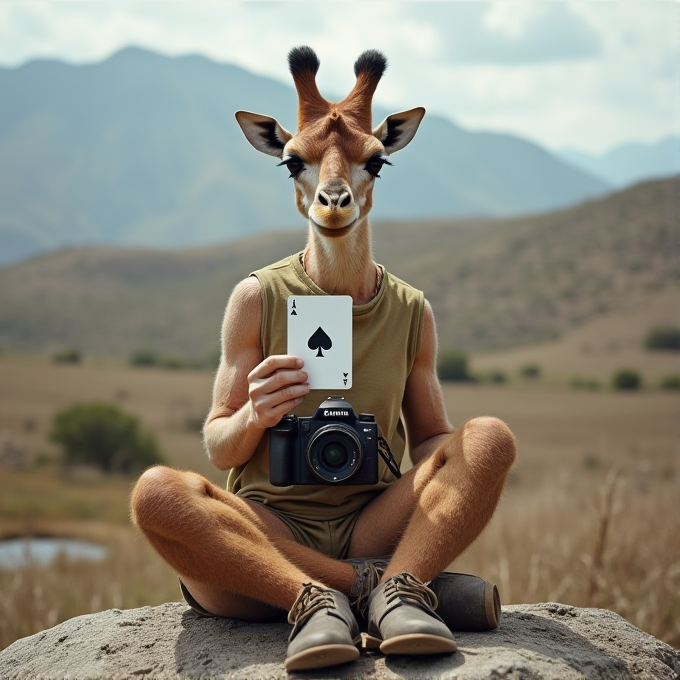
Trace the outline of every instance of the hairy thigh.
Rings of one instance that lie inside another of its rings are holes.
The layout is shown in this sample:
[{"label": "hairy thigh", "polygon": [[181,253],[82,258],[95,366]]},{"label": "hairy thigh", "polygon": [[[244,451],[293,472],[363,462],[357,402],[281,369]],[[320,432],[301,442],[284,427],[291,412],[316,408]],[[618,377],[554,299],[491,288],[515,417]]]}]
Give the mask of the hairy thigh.
[{"label": "hairy thigh", "polygon": [[[202,608],[217,616],[239,619],[249,621],[258,621],[263,622],[282,619],[282,610],[243,594],[230,590],[206,584],[194,579],[182,577],[182,581],[191,595]],[[282,521],[259,504],[234,496],[216,486],[211,485],[216,497],[228,502],[233,502],[257,516],[260,527],[270,537],[276,536],[294,540],[294,536],[290,530]]]},{"label": "hairy thigh", "polygon": [[[161,467],[146,470],[136,485],[132,500],[133,513],[136,523],[165,560],[182,574],[182,582],[197,603],[211,614],[249,620],[270,620],[280,614],[279,610],[240,593],[236,581],[233,590],[207,584],[199,578],[191,578],[181,567],[181,563],[187,559],[200,561],[215,548],[225,549],[223,539],[229,535],[228,525],[234,534],[233,539],[238,541],[238,535],[258,531],[271,539],[282,538],[294,540],[292,532],[282,521],[259,504],[235,496],[196,473]],[[179,556],[184,556],[183,560],[173,559]],[[268,555],[263,554],[261,559],[266,560]]]},{"label": "hairy thigh", "polygon": [[348,558],[385,556],[393,553],[413,512],[422,489],[434,473],[434,461],[432,456],[404,474],[388,488],[375,498],[362,510],[353,532],[348,553]]}]

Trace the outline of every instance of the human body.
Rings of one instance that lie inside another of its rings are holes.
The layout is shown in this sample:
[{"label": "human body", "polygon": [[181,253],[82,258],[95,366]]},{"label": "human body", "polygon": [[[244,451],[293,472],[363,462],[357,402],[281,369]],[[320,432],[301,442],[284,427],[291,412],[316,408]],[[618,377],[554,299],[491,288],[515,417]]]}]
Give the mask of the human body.
[{"label": "human body", "polygon": [[[358,573],[354,566],[299,544],[285,523],[261,504],[224,491],[194,473],[155,467],[142,474],[133,494],[134,519],[156,549],[177,572],[194,599],[209,613],[251,620],[266,620],[285,610],[296,624],[286,667],[309,668],[351,660],[357,630],[343,598],[357,589]],[[453,429],[448,420],[436,371],[436,331],[432,309],[423,303],[418,346],[402,390],[401,408],[407,425],[409,454],[415,466],[361,508],[345,548],[348,559],[391,555],[372,596],[369,617],[386,604],[377,602],[389,589],[418,590],[419,605],[410,608],[410,598],[379,631],[386,653],[453,652],[455,645],[426,606],[427,593],[400,575],[409,574],[421,583],[431,580],[471,543],[492,516],[515,455],[514,439],[505,424],[494,418],[476,418]],[[309,48],[298,48],[289,58],[300,99],[297,134],[293,136],[268,117],[240,112],[236,116],[250,142],[260,150],[283,159],[295,180],[297,206],[309,221],[310,235],[300,266],[321,293],[351,296],[356,310],[370,304],[385,284],[385,273],[373,262],[367,216],[371,206],[373,183],[388,154],[404,147],[414,135],[424,112],[423,108],[392,115],[371,133],[370,100],[386,63],[377,52],[364,53],[356,63],[357,85],[346,101],[333,105],[320,98],[313,82],[318,62]],[[204,435],[211,462],[223,471],[247,464],[267,433],[283,416],[301,405],[310,392],[301,360],[284,354],[264,355],[262,344],[263,297],[259,279],[250,276],[235,287],[228,304],[222,329],[223,352]],[[322,627],[320,615],[335,610],[339,616],[322,619],[349,631],[332,629],[316,648],[309,640],[308,601],[315,607],[315,626]],[[408,617],[425,620],[411,628]]]}]

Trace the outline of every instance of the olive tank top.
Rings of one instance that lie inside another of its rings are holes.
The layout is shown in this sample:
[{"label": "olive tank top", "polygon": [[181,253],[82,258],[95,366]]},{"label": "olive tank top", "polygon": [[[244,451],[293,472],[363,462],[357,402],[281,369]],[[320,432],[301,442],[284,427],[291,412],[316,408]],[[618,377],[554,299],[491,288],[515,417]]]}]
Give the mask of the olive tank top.
[{"label": "olive tank top", "polygon": [[[340,396],[349,401],[356,413],[372,413],[397,462],[401,462],[407,444],[401,410],[406,382],[420,347],[422,336],[424,297],[422,293],[387,272],[381,267],[383,275],[379,291],[367,304],[353,307],[352,347],[353,357],[353,382],[351,390],[337,390],[332,396]],[[269,436],[267,432],[247,463],[229,470],[227,489],[240,496],[298,516],[328,520],[339,518],[363,507],[376,495],[388,487],[394,479],[381,457],[379,463],[379,480],[377,485],[297,485],[277,488],[269,483]],[[326,295],[305,272],[299,253],[252,273],[259,281],[262,299],[261,343],[263,356],[287,353],[287,298],[291,295]],[[313,416],[320,403],[330,395],[327,390],[311,390],[301,405],[291,412],[298,416]]]}]

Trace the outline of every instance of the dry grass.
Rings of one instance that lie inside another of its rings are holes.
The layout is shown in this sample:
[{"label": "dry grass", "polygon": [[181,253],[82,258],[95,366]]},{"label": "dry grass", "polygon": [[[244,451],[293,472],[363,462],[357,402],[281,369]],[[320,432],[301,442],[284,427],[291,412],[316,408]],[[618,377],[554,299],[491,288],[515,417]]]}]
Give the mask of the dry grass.
[{"label": "dry grass", "polygon": [[[519,440],[519,458],[498,511],[478,541],[452,565],[453,569],[475,573],[499,584],[504,603],[554,601],[613,609],[636,625],[670,643],[680,647],[680,529],[676,456],[680,432],[677,395],[650,391],[633,394],[607,392],[582,393],[552,384],[505,386],[445,385],[447,408],[454,424],[479,413],[498,415],[508,422]],[[18,471],[0,470],[0,534],[26,531],[87,538],[103,542],[113,548],[106,561],[97,565],[61,562],[48,569],[34,568],[0,573],[0,647],[71,617],[112,607],[133,607],[179,599],[175,577],[127,524],[127,502],[131,480],[63,477],[50,465]],[[18,363],[5,360],[0,361],[0,428],[33,455],[46,449],[45,436],[51,413],[62,405],[84,398],[109,398],[124,393],[123,405],[138,414],[157,434],[175,465],[208,471],[197,433],[183,430],[171,407],[181,399],[198,409],[210,393],[210,374],[123,370],[110,367],[56,367],[33,362]],[[223,473],[210,473],[218,484],[224,481]]]},{"label": "dry grass", "polygon": [[643,477],[636,474],[620,474],[610,486],[612,505],[605,503],[603,515],[600,501],[607,495],[608,485],[604,474],[590,473],[585,479],[572,475],[545,478],[543,484],[529,488],[521,483],[510,486],[493,520],[477,542],[451,566],[454,570],[475,573],[498,584],[504,604],[555,601],[585,607],[603,607],[615,611],[635,625],[676,647],[680,647],[680,567],[678,503],[678,490],[675,480]]},{"label": "dry grass", "polygon": [[[4,593],[0,601],[0,650],[19,638],[34,634],[75,616],[115,608],[132,608],[180,599],[177,579],[141,538],[133,528],[99,523],[42,523],[32,524],[32,531],[41,534],[75,537],[97,541],[109,547],[109,555],[103,562],[93,563],[60,560],[48,568],[33,567],[12,571],[0,571],[0,592]],[[5,525],[5,532],[13,534],[21,525]]]}]

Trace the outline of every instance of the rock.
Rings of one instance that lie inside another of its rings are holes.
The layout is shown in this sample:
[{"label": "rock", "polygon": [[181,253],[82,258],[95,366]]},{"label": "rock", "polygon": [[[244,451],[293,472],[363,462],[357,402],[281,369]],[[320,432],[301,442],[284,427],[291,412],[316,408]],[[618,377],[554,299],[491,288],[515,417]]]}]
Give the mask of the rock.
[{"label": "rock", "polygon": [[126,610],[113,610],[77,617],[36,635],[17,641],[0,653],[0,676],[3,680],[65,678],[71,680],[124,679],[194,679],[203,678],[267,680],[293,678],[468,680],[537,680],[604,679],[677,680],[680,673],[680,654],[608,610],[576,608],[553,603],[504,607],[500,629],[481,633],[456,633],[460,651],[444,657],[387,657],[366,651],[356,663],[314,672],[287,674],[282,665],[290,627],[285,624],[255,624],[226,619],[201,618],[184,604],[171,603],[160,606]]}]

